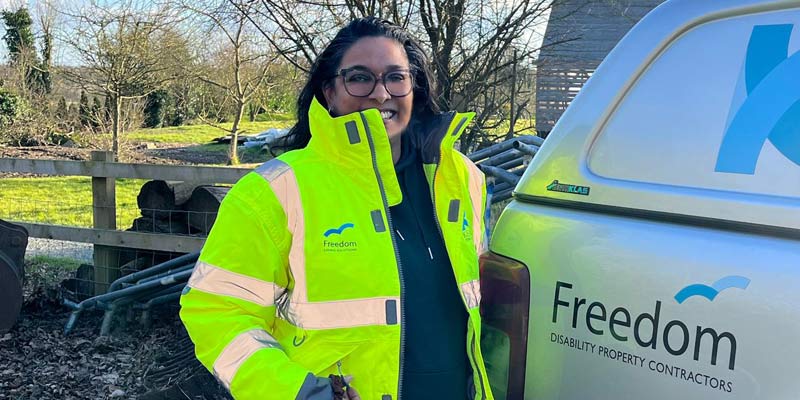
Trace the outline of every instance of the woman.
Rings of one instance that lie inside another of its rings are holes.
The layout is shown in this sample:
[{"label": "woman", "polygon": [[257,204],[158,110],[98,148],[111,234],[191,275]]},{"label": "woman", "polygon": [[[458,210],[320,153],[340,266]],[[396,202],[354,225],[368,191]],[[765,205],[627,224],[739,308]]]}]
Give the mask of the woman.
[{"label": "woman", "polygon": [[472,114],[439,113],[435,104],[430,70],[421,47],[401,28],[373,17],[355,20],[340,31],[312,66],[309,79],[298,100],[298,121],[291,132],[291,144],[300,150],[286,152],[241,179],[226,197],[182,299],[181,316],[195,344],[198,359],[239,399],[331,399],[344,390],[351,399],[492,399],[479,345],[480,337],[478,251],[484,245],[485,178],[470,161],[452,147],[471,119]]}]

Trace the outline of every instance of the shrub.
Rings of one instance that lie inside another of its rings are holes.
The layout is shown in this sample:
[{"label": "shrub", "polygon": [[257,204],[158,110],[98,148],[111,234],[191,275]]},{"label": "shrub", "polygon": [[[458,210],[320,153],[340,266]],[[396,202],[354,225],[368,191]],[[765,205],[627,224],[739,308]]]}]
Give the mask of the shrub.
[{"label": "shrub", "polygon": [[5,128],[13,124],[23,112],[25,107],[24,102],[19,96],[5,89],[0,89],[0,128]]}]

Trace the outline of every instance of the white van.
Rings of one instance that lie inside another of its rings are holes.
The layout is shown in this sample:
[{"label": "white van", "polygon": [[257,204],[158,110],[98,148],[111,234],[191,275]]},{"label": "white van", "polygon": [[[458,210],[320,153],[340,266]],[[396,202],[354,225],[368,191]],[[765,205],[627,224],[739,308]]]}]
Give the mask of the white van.
[{"label": "white van", "polygon": [[494,230],[489,251],[482,259],[483,346],[494,390],[500,399],[749,399],[792,400],[800,398],[800,0],[671,0],[658,7],[638,23],[607,57],[559,121],[515,189],[513,202],[505,209]]}]

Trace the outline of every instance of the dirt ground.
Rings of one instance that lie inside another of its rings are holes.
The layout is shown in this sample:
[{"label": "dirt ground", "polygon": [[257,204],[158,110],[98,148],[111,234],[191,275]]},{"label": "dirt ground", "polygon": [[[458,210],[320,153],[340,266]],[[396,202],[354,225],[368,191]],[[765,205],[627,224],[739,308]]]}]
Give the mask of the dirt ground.
[{"label": "dirt ground", "polygon": [[[30,400],[49,399],[132,399],[149,400],[178,399],[229,399],[224,391],[194,357],[192,344],[177,316],[177,305],[166,305],[155,313],[152,326],[146,330],[136,320],[128,322],[122,317],[116,320],[110,336],[101,338],[99,334],[102,311],[82,314],[74,331],[67,336],[62,332],[71,310],[61,305],[59,285],[63,275],[46,282],[36,281],[33,288],[29,282],[25,288],[25,301],[19,321],[11,331],[0,334],[0,399]],[[221,164],[225,162],[225,154],[187,150],[186,146],[173,145],[150,148],[130,148],[120,162],[167,164]],[[47,159],[90,160],[90,149],[53,146],[27,147],[0,147],[0,157]],[[0,174],[6,177],[20,174]]]},{"label": "dirt ground", "polygon": [[[191,165],[206,164],[224,164],[226,160],[226,154],[222,152],[207,152],[194,150],[192,145],[170,144],[139,144],[124,147],[119,162],[155,164]],[[18,158],[77,160],[90,160],[92,149],[86,148],[58,146],[42,146],[22,147],[0,146],[0,157]]]},{"label": "dirt ground", "polygon": [[59,293],[55,285],[37,288],[27,297],[18,323],[10,332],[0,335],[0,399],[130,399],[151,400],[174,399],[228,399],[224,391],[194,357],[192,344],[177,316],[177,305],[167,305],[158,310],[150,329],[145,329],[136,321],[127,321],[123,316],[114,321],[111,335],[102,338],[99,334],[102,311],[83,314],[69,336],[62,332],[71,311],[60,304]]}]

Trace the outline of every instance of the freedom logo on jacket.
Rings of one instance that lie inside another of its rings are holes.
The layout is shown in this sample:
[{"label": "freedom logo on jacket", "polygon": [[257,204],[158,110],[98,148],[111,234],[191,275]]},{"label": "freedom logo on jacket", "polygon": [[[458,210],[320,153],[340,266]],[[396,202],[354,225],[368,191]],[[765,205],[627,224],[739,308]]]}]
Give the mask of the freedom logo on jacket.
[{"label": "freedom logo on jacket", "polygon": [[[358,243],[355,241],[342,238],[348,228],[355,229],[355,224],[347,222],[338,227],[326,230],[323,235],[323,251],[328,252],[345,252],[356,251],[358,248]],[[340,240],[334,240],[334,237],[338,237]]]}]

